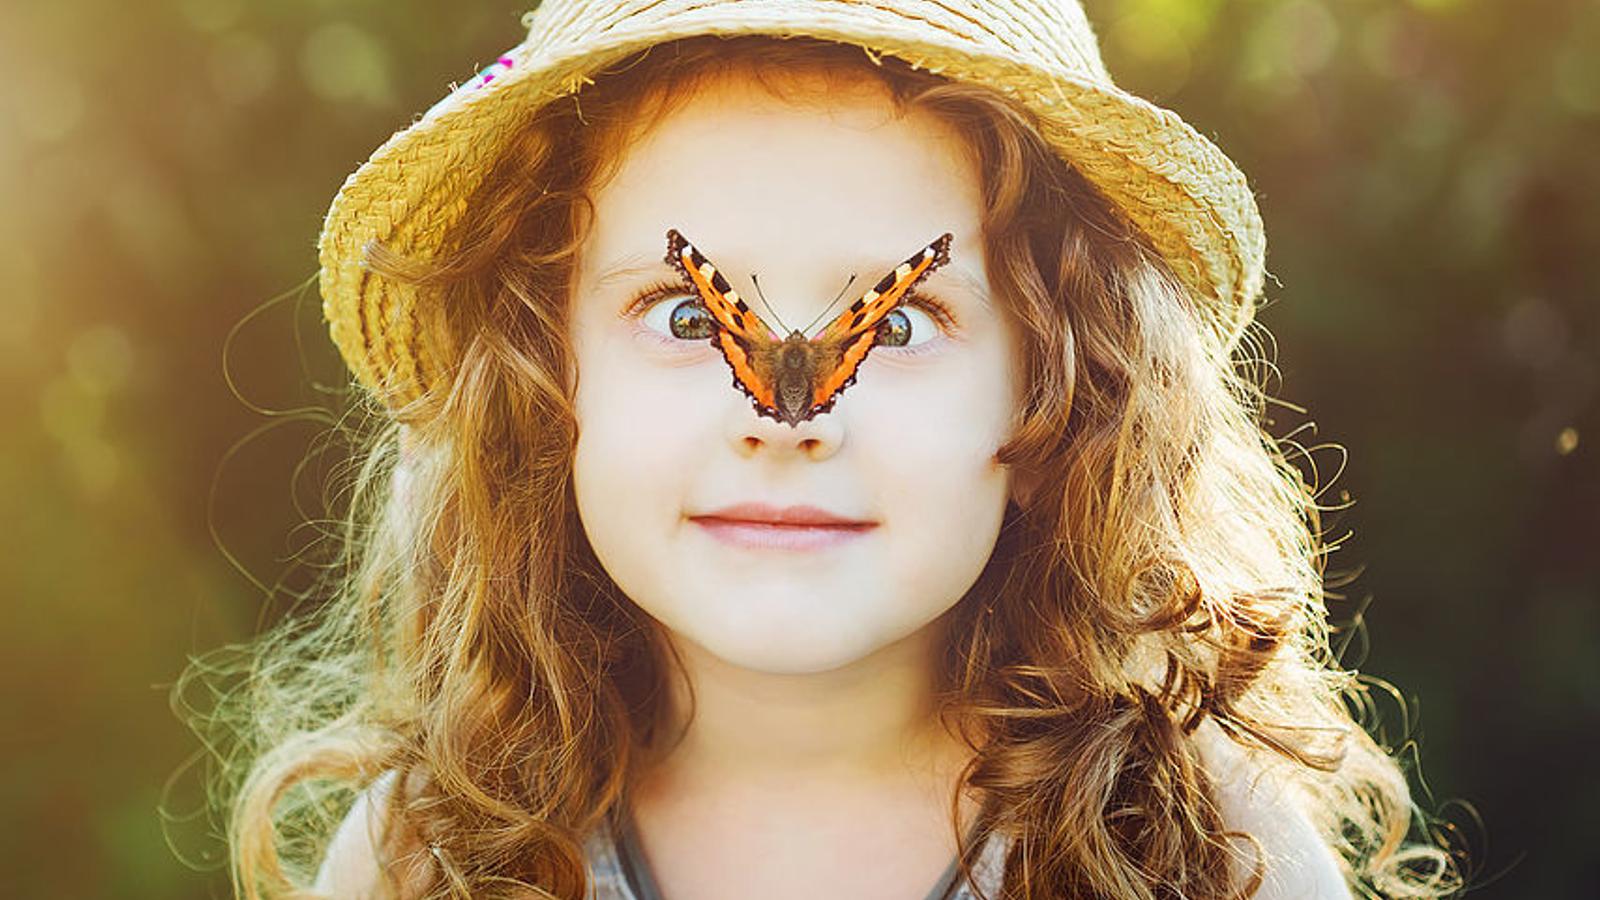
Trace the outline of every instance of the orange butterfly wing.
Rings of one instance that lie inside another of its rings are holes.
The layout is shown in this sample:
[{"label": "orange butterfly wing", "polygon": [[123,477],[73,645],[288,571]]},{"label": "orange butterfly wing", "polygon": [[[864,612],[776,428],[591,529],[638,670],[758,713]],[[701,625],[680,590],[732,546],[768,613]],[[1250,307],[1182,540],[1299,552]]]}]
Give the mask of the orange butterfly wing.
[{"label": "orange butterfly wing", "polygon": [[[815,363],[811,376],[811,406],[802,418],[809,418],[829,410],[840,393],[854,382],[857,371],[878,339],[878,325],[899,304],[911,287],[932,271],[949,261],[948,250],[953,235],[946,233],[896,267],[829,324],[818,337],[806,342]],[[767,324],[733,291],[723,275],[674,228],[667,231],[668,252],[666,258],[694,289],[720,326],[713,339],[733,372],[735,385],[757,403],[760,413],[780,418],[774,381],[776,353],[780,341]]]},{"label": "orange butterfly wing", "polygon": [[776,407],[770,353],[764,352],[778,343],[776,335],[730,286],[723,275],[690,243],[675,228],[667,231],[668,250],[666,258],[694,289],[720,326],[714,340],[734,374],[735,385],[759,404],[768,407]]},{"label": "orange butterfly wing", "polygon": [[813,392],[813,409],[819,411],[830,409],[837,395],[854,382],[857,371],[878,339],[880,322],[902,301],[909,290],[924,277],[949,260],[948,249],[954,236],[947,232],[903,262],[831,322],[812,342],[827,362],[820,370]]}]

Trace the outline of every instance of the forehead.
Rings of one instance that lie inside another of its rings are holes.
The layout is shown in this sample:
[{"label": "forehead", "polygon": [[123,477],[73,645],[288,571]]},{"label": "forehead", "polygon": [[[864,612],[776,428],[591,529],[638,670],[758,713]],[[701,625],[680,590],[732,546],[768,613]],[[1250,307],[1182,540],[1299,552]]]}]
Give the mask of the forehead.
[{"label": "forehead", "polygon": [[982,272],[977,254],[982,192],[969,146],[951,126],[924,110],[897,110],[886,88],[872,80],[798,76],[776,96],[748,76],[732,73],[708,80],[672,102],[670,109],[624,151],[613,177],[593,191],[596,218],[587,240],[581,268],[591,276],[629,262],[635,266],[662,257],[666,228],[677,228],[724,266],[773,262],[774,252],[851,267],[893,266],[946,230],[955,233],[952,261]]}]

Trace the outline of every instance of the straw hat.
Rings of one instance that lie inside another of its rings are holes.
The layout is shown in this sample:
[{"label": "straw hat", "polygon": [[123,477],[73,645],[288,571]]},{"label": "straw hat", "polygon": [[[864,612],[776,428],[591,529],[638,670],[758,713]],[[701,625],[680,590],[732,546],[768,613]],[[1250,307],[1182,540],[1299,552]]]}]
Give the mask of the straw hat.
[{"label": "straw hat", "polygon": [[805,36],[859,45],[951,78],[990,86],[1039,115],[1044,137],[1146,233],[1183,281],[1204,298],[1225,347],[1233,348],[1251,317],[1264,277],[1265,242],[1259,211],[1245,177],[1221,151],[1175,114],[1114,86],[1100,56],[1095,36],[1077,0],[547,0],[522,18],[529,36],[381,145],[344,183],[329,208],[319,240],[320,286],[331,336],[359,381],[393,408],[416,397],[439,369],[423,342],[413,341],[415,291],[372,276],[362,267],[362,247],[374,239],[407,256],[427,258],[465,210],[465,197],[485,176],[508,135],[539,105],[582,88],[598,70],[642,48],[669,40],[706,34]]}]

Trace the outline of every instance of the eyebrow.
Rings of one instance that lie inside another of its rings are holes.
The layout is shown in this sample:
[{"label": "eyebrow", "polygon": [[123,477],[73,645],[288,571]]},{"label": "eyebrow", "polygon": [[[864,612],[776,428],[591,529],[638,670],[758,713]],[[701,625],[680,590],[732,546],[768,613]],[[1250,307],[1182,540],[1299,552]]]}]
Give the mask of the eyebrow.
[{"label": "eyebrow", "polygon": [[985,307],[991,307],[990,294],[990,287],[981,280],[968,267],[959,265],[947,265],[928,275],[929,279],[942,273],[949,276],[968,291],[975,299]]},{"label": "eyebrow", "polygon": [[[677,275],[664,258],[641,252],[621,257],[600,273],[595,282],[595,287],[602,287],[614,282],[630,280],[636,277],[665,273]],[[989,296],[990,288],[967,267],[959,265],[946,265],[927,275],[929,279],[942,273],[951,278],[985,307],[991,306]]]},{"label": "eyebrow", "polygon": [[635,253],[620,258],[598,276],[595,283],[597,287],[643,275],[647,275],[659,271],[672,271],[670,265],[660,256],[643,253]]}]

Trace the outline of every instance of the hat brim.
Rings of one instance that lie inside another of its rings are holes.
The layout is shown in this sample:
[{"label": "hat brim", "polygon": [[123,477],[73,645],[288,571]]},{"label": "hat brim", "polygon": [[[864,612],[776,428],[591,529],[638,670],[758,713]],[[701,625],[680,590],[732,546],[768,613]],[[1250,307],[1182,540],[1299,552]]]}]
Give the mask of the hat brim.
[{"label": "hat brim", "polygon": [[374,239],[407,256],[427,258],[466,210],[464,205],[520,123],[542,105],[580,90],[599,70],[647,46],[698,35],[808,37],[857,45],[954,79],[989,86],[1037,114],[1043,137],[1139,228],[1210,312],[1209,322],[1224,349],[1233,347],[1251,318],[1263,283],[1265,243],[1262,220],[1245,177],[1223,152],[1175,113],[1116,87],[1088,55],[1084,70],[1017,60],[1017,49],[997,47],[946,26],[935,27],[879,5],[842,3],[829,15],[798,19],[776,4],[721,0],[654,16],[632,15],[586,32],[539,19],[549,5],[530,15],[530,38],[500,57],[504,64],[455,90],[381,145],[341,186],[325,218],[319,241],[320,287],[331,337],[358,380],[392,406],[415,398],[439,370],[425,342],[414,340],[414,290],[367,273],[362,261],[363,246]]}]

